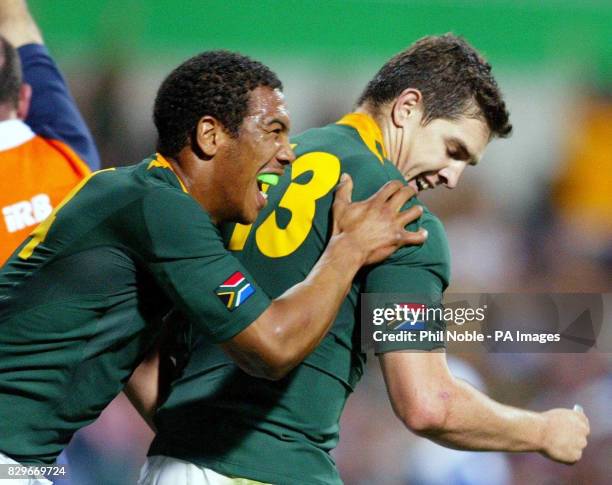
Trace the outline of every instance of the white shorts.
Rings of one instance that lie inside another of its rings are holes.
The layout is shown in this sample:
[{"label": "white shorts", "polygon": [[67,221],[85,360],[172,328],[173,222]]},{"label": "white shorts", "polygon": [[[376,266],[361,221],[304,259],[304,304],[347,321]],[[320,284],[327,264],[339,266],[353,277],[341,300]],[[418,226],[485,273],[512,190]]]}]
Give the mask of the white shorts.
[{"label": "white shorts", "polygon": [[[43,478],[30,478],[12,479],[0,478],[0,485],[53,485],[51,481]],[[14,465],[21,466],[21,464],[0,452],[0,465]]]},{"label": "white shorts", "polygon": [[161,455],[148,457],[146,462],[142,467],[139,480],[137,485],[267,485],[260,482],[243,478],[233,478],[225,476],[207,468],[188,462],[174,458]]}]

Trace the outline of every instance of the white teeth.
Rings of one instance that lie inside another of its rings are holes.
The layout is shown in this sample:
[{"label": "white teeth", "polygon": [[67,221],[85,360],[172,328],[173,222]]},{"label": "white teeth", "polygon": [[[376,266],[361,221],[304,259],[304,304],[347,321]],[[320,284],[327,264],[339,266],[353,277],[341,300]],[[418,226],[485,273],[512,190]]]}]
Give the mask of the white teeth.
[{"label": "white teeth", "polygon": [[419,178],[416,179],[417,187],[420,189],[418,190],[423,190],[430,189],[431,187],[428,182],[424,179],[419,177]]},{"label": "white teeth", "polygon": [[268,196],[267,193],[266,193],[262,191],[260,191],[261,194],[264,198],[265,199],[267,200]]}]

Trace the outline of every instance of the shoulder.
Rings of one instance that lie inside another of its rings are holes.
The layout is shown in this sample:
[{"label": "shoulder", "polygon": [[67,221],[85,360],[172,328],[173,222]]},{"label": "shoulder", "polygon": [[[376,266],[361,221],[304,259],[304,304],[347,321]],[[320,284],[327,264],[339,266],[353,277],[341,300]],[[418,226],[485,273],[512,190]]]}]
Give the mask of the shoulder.
[{"label": "shoulder", "polygon": [[[422,245],[418,246],[407,246],[399,249],[385,261],[381,265],[395,265],[408,266],[425,270],[436,275],[441,280],[443,288],[447,287],[450,281],[450,254],[447,236],[443,225],[439,218],[423,206],[424,210],[423,214],[417,223],[411,225],[410,230],[414,230],[418,227],[426,229],[428,233],[427,241]],[[414,198],[412,200],[419,204],[418,199]]]},{"label": "shoulder", "polygon": [[183,192],[179,189],[173,187],[149,186],[143,193],[142,202],[143,213],[146,220],[153,224],[161,222],[168,227],[182,225],[189,226],[192,225],[207,226],[215,227],[208,213],[188,194]]},{"label": "shoulder", "polygon": [[217,230],[210,217],[200,205],[174,181],[176,177],[171,170],[160,167],[151,167],[152,158],[148,158],[138,164],[95,172],[87,183],[91,206],[98,201],[105,201],[106,206],[116,206],[122,209],[116,212],[118,224],[125,224],[124,232],[148,233],[152,237],[180,241],[187,238],[196,231],[201,231],[202,237],[209,235],[217,236]]},{"label": "shoulder", "polygon": [[421,218],[421,227],[425,228],[428,232],[428,238],[426,243],[421,247],[421,251],[426,254],[431,254],[430,258],[434,258],[442,262],[450,261],[447,235],[443,224],[439,218],[423,205],[424,209],[423,215]]},{"label": "shoulder", "polygon": [[146,190],[141,200],[142,220],[152,241],[164,241],[164,245],[174,245],[177,249],[187,246],[203,246],[211,244],[215,245],[215,249],[222,249],[222,243],[220,231],[213,222],[209,214],[188,194],[183,192],[179,189],[172,187],[151,186]]},{"label": "shoulder", "polygon": [[[371,196],[389,181],[398,180],[405,184],[405,178],[390,161],[382,157],[378,150],[368,146],[353,128],[345,125],[332,124],[324,127],[308,130],[294,139],[296,154],[299,158],[311,154],[328,154],[336,158],[340,163],[340,171],[351,175],[354,185],[352,197],[354,201],[363,200]],[[434,268],[444,281],[448,281],[450,270],[450,258],[446,233],[440,220],[424,206],[425,205],[414,196],[403,206],[403,210],[417,204],[423,206],[424,210],[423,216],[416,222],[409,226],[409,230],[416,231],[420,226],[428,230],[428,241],[423,245],[403,248],[392,255],[384,264],[399,264]]]}]

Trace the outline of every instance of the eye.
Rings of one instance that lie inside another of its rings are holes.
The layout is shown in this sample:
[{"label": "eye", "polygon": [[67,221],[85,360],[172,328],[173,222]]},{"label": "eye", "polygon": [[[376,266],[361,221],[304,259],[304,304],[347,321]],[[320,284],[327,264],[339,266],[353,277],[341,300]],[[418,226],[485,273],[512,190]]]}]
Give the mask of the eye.
[{"label": "eye", "polygon": [[283,132],[283,129],[279,127],[278,128],[274,128],[269,130],[268,131],[269,134],[273,134],[276,137],[280,136]]},{"label": "eye", "polygon": [[447,149],[447,153],[450,158],[454,160],[461,161],[467,161],[469,160],[469,156],[465,151],[460,148],[456,148],[452,147],[454,148],[449,148]]}]

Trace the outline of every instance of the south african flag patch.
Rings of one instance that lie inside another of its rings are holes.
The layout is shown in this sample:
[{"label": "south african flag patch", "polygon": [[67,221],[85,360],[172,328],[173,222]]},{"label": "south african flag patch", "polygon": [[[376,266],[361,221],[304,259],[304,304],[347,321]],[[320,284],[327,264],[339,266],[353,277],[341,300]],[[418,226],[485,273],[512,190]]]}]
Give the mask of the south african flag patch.
[{"label": "south african flag patch", "polygon": [[245,277],[240,271],[236,271],[215,289],[215,293],[230,312],[237,308],[254,294],[255,290]]}]

